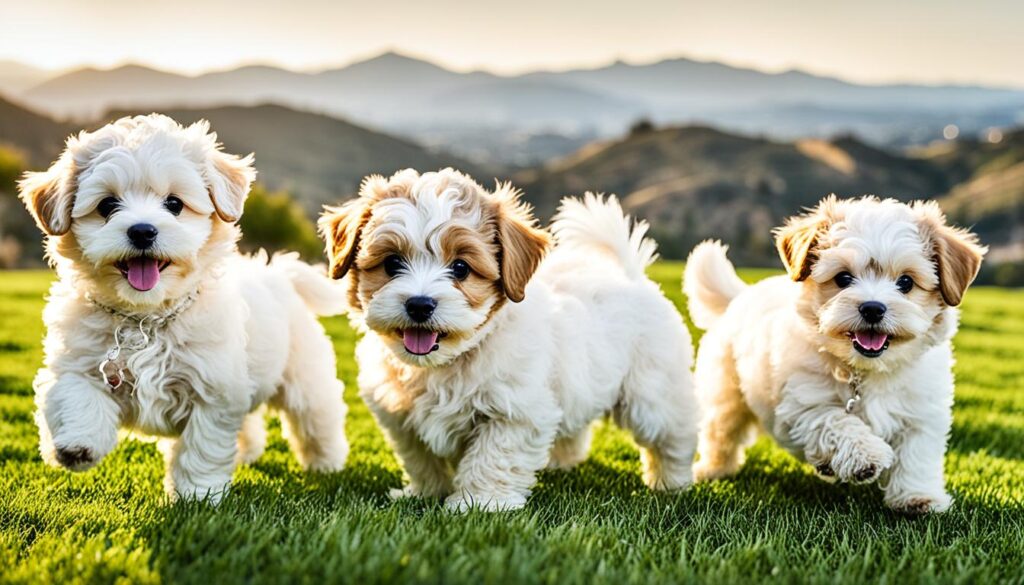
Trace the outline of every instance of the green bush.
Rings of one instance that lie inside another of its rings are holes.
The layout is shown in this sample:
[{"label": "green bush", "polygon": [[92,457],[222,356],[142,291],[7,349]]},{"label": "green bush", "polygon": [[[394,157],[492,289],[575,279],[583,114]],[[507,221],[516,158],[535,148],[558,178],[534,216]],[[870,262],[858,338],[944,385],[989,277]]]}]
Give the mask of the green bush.
[{"label": "green bush", "polygon": [[261,185],[255,185],[249,195],[240,223],[243,234],[240,246],[243,251],[253,251],[262,248],[269,252],[284,251],[295,251],[308,260],[322,259],[323,245],[316,232],[315,226],[302,209],[287,192],[269,192]]},{"label": "green bush", "polygon": [[20,152],[9,148],[0,147],[0,268],[12,268],[43,265],[42,237],[33,220],[18,199],[17,181],[27,168],[25,159]]},{"label": "green bush", "polygon": [[1020,261],[1006,262],[989,265],[984,265],[978,279],[979,284],[992,285],[1002,287],[1020,287],[1024,286],[1024,262]]}]

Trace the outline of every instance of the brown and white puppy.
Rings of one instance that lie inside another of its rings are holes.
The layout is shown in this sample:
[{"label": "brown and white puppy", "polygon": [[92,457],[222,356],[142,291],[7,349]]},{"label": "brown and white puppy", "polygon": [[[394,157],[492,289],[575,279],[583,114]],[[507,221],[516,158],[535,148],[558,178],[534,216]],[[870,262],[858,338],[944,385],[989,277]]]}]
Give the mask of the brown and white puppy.
[{"label": "brown and white puppy", "polygon": [[643,237],[646,225],[631,226],[615,199],[566,200],[553,228],[558,243],[549,254],[550,236],[538,227],[515,190],[506,185],[490,193],[462,173],[450,169],[422,175],[409,169],[387,179],[378,176],[367,178],[357,199],[325,213],[321,221],[335,278],[347,275],[351,318],[365,334],[357,350],[360,392],[388,436],[410,479],[407,487],[395,495],[447,496],[447,506],[460,511],[476,505],[490,511],[523,507],[538,470],[546,466],[569,467],[587,458],[590,422],[610,411],[633,434],[643,450],[645,483],[655,489],[676,489],[690,485],[696,421],[689,368],[692,347],[678,312],[643,272],[654,256],[654,243]]},{"label": "brown and white puppy", "polygon": [[349,450],[343,430],[345,410],[332,347],[315,315],[340,313],[344,306],[327,276],[290,255],[246,257],[237,253],[238,221],[255,172],[251,160],[224,153],[205,121],[184,127],[168,117],[155,114],[122,119],[96,130],[71,137],[63,154],[46,172],[28,174],[21,184],[21,197],[47,238],[48,255],[58,274],[43,315],[47,328],[44,365],[34,383],[43,459],[77,472],[94,466],[116,446],[120,426],[163,437],[168,466],[166,486],[169,496],[207,497],[217,502],[227,488],[237,461],[254,461],[265,445],[265,431],[259,406],[266,401],[282,409],[293,447],[303,465],[322,471],[342,468]]},{"label": "brown and white puppy", "polygon": [[790,276],[771,277],[749,287],[740,281],[725,255],[726,248],[716,242],[704,242],[691,253],[683,282],[695,323],[706,331],[697,357],[696,378],[704,415],[696,474],[698,479],[713,479],[735,473],[758,424],[793,454],[815,466],[824,478],[855,482],[880,481],[888,506],[911,514],[946,510],[952,502],[944,486],[943,464],[954,392],[951,339],[958,327],[958,306],[978,271],[985,251],[974,235],[949,225],[935,202],[903,203],[871,197],[843,200],[830,196],[807,214],[792,218],[776,232],[778,248]]}]

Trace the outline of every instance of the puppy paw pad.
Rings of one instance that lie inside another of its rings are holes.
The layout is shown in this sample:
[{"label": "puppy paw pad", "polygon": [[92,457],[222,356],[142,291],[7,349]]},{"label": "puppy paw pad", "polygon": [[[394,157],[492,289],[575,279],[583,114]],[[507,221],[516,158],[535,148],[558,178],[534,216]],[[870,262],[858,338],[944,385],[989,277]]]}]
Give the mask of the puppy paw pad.
[{"label": "puppy paw pad", "polygon": [[79,470],[87,468],[95,463],[95,458],[92,450],[88,447],[76,446],[56,448],[56,459],[62,466],[72,470]]},{"label": "puppy paw pad", "polygon": [[820,463],[815,468],[817,474],[823,477],[833,478],[836,474],[829,463]]},{"label": "puppy paw pad", "polygon": [[873,464],[869,464],[857,470],[853,474],[853,480],[862,483],[870,482],[876,479],[879,473],[879,470],[877,466]]}]

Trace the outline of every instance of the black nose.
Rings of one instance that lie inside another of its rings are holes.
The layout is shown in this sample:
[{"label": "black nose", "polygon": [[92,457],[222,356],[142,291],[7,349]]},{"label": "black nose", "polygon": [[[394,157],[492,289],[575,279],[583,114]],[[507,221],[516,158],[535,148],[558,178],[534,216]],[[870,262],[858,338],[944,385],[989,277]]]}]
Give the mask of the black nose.
[{"label": "black nose", "polygon": [[150,224],[135,224],[128,228],[127,235],[132,244],[137,248],[143,250],[150,248],[156,240],[158,233],[157,228]]},{"label": "black nose", "polygon": [[432,315],[437,305],[436,301],[430,297],[422,296],[416,296],[408,299],[405,304],[406,311],[411,319],[419,323],[427,321]]},{"label": "black nose", "polygon": [[884,304],[876,301],[869,301],[860,305],[859,311],[862,316],[868,323],[875,324],[879,323],[883,318],[886,312],[887,308]]}]

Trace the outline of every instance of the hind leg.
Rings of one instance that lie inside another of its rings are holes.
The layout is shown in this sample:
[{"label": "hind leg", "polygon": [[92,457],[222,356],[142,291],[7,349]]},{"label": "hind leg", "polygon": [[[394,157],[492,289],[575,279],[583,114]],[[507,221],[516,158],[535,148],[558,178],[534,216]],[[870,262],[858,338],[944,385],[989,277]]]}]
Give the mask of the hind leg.
[{"label": "hind leg", "polygon": [[310,325],[316,325],[316,330],[296,331],[289,361],[287,365],[282,386],[271,404],[280,411],[284,434],[301,465],[306,469],[323,472],[338,471],[344,467],[349,451],[344,426],[347,407],[343,400],[344,385],[337,377],[333,348],[317,323],[313,321]]},{"label": "hind leg", "polygon": [[641,450],[642,475],[644,483],[652,489],[669,491],[687,488],[693,481],[692,465],[696,448],[697,405],[693,393],[692,377],[683,361],[645,360],[635,365],[623,386],[623,396],[614,412],[616,423],[630,431]]},{"label": "hind leg", "polygon": [[548,469],[571,469],[588,458],[591,439],[591,430],[589,426],[575,435],[556,439],[550,453]]},{"label": "hind leg", "polygon": [[244,420],[238,439],[238,464],[250,464],[255,462],[264,452],[267,442],[267,433],[264,420],[265,408],[261,407],[246,416]]},{"label": "hind leg", "polygon": [[718,479],[735,474],[742,465],[746,448],[751,444],[756,436],[755,417],[748,407],[739,387],[734,362],[725,344],[706,336],[698,356],[696,371],[697,396],[701,406],[702,417],[699,434],[699,459],[694,467],[695,480],[700,481]]}]

